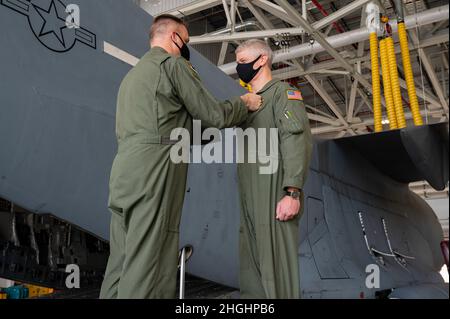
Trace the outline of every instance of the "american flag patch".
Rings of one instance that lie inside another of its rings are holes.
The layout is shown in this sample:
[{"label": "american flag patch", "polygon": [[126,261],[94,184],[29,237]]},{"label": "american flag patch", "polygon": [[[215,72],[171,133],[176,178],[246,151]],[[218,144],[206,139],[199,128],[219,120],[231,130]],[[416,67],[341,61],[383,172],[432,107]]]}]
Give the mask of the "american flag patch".
[{"label": "american flag patch", "polygon": [[296,90],[287,90],[287,94],[288,100],[303,100],[303,98],[300,91]]}]

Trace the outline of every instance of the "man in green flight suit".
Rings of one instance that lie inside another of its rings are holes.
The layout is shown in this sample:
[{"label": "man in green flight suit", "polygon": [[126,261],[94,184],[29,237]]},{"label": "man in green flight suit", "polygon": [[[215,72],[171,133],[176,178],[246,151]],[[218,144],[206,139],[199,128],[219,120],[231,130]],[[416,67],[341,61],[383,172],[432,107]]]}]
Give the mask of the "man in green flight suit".
[{"label": "man in green flight suit", "polygon": [[177,142],[170,139],[171,132],[179,127],[192,131],[192,119],[200,119],[205,126],[221,128],[234,126],[246,120],[249,111],[256,111],[261,105],[261,97],[254,94],[249,94],[219,103],[205,88],[189,61],[189,50],[186,44],[189,40],[188,30],[182,20],[167,14],[154,19],[150,33],[151,49],[127,75],[120,86],[117,105],[116,132],[118,143],[118,151],[111,169],[109,207],[112,213],[110,232],[110,255],[100,295],[101,299],[175,298],[178,260],[179,227],[187,175],[187,164],[171,162],[170,149]]},{"label": "man in green flight suit", "polygon": [[[241,208],[240,249],[240,282],[241,298],[300,298],[298,254],[299,234],[299,221],[303,206],[303,198],[302,191],[309,166],[312,149],[312,141],[308,118],[301,93],[298,89],[278,80],[273,80],[271,70],[272,52],[269,46],[262,40],[248,40],[237,47],[236,54],[238,75],[243,82],[250,84],[252,90],[263,97],[263,104],[259,111],[250,114],[246,121],[240,125],[243,129],[277,129],[274,137],[268,134],[263,138],[267,146],[278,149],[276,167],[272,167],[270,174],[262,174],[262,160],[255,163],[247,161],[238,165]],[[260,145],[260,141],[249,144],[248,139],[243,141],[246,153],[255,145]],[[264,157],[260,150],[255,150],[259,158]],[[256,138],[261,138],[259,133]]]}]

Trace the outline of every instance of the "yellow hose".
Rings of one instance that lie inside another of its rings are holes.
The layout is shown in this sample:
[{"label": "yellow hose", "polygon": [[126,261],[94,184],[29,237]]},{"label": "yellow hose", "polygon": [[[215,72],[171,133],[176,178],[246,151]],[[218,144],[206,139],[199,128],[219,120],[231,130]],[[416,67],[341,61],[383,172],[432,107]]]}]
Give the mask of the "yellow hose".
[{"label": "yellow hose", "polygon": [[408,92],[409,100],[414,123],[416,126],[423,125],[423,120],[420,113],[419,105],[415,87],[413,73],[410,58],[408,43],[404,21],[400,23],[398,23],[398,32],[401,50],[403,65]]},{"label": "yellow hose", "polygon": [[382,72],[384,93],[389,124],[390,129],[398,129],[397,122],[395,111],[395,108],[390,79],[389,63],[387,53],[386,39],[380,40],[380,52]]},{"label": "yellow hose", "polygon": [[397,121],[397,125],[400,129],[406,127],[406,123],[403,106],[399,81],[397,67],[396,56],[395,52],[394,43],[392,37],[388,37],[386,40],[387,53],[389,62],[389,66],[392,91],[393,96],[394,100],[395,110]]},{"label": "yellow hose", "polygon": [[377,35],[374,31],[370,35],[370,44],[371,64],[372,76],[373,102],[374,124],[375,128],[375,132],[379,132],[383,131],[382,119],[381,98],[380,75],[379,71],[378,50],[378,40]]}]

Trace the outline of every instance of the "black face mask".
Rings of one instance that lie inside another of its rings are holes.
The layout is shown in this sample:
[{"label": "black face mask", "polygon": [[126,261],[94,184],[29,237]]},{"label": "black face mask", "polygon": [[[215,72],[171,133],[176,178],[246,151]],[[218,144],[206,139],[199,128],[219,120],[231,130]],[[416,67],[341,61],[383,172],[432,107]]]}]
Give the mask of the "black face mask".
[{"label": "black face mask", "polygon": [[188,47],[181,37],[178,33],[176,33],[177,35],[181,40],[183,44],[184,45],[180,47],[175,41],[173,41],[178,48],[179,48],[181,56],[187,60],[189,61],[190,59],[190,51]]},{"label": "black face mask", "polygon": [[261,57],[261,55],[253,61],[248,63],[246,63],[238,64],[236,69],[239,77],[243,82],[247,83],[251,82],[256,75],[262,67],[261,65],[258,69],[254,70],[256,69],[253,68],[255,64]]}]

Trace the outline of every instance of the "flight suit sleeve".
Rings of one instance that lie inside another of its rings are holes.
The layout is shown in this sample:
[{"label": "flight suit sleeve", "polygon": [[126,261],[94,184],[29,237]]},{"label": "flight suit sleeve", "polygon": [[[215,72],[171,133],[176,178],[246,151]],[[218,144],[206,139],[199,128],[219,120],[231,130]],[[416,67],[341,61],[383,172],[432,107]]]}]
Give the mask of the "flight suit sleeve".
[{"label": "flight suit sleeve", "polygon": [[290,187],[294,187],[299,189],[303,188],[311,159],[312,147],[312,137],[306,110],[300,91],[293,89],[280,89],[278,93],[278,102],[274,110],[275,114],[275,118],[279,132],[280,145],[283,167],[283,189]]},{"label": "flight suit sleeve", "polygon": [[170,74],[173,85],[178,96],[193,118],[203,121],[202,126],[207,127],[225,128],[235,126],[243,122],[247,118],[248,112],[247,108],[244,102],[238,97],[228,100],[220,102],[204,87],[198,74],[189,62],[182,58],[176,58]]}]

